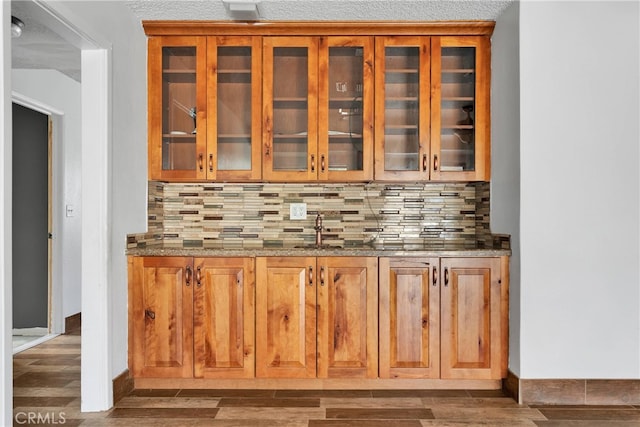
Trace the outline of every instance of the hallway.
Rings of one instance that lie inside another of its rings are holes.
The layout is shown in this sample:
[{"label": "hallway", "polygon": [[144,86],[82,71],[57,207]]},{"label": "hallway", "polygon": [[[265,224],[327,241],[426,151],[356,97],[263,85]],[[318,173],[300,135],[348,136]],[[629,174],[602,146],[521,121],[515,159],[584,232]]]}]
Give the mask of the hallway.
[{"label": "hallway", "polygon": [[35,425],[94,426],[141,426],[284,427],[351,427],[504,426],[578,426],[583,427],[640,426],[640,406],[593,406],[589,407],[559,406],[555,407],[519,405],[498,391],[448,390],[389,391],[381,390],[344,391],[336,390],[314,391],[278,390],[137,390],[117,403],[115,409],[99,413],[80,413],[80,335],[62,335],[14,356],[14,426]]}]

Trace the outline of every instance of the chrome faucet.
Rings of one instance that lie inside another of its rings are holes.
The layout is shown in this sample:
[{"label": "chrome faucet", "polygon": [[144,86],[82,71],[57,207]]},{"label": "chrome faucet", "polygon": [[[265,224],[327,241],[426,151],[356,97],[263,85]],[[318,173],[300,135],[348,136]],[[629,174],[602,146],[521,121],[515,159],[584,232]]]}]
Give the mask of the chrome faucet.
[{"label": "chrome faucet", "polygon": [[315,226],[314,228],[316,232],[316,240],[315,244],[319,247],[322,246],[322,232],[323,228],[322,219],[320,213],[318,213],[315,220]]}]

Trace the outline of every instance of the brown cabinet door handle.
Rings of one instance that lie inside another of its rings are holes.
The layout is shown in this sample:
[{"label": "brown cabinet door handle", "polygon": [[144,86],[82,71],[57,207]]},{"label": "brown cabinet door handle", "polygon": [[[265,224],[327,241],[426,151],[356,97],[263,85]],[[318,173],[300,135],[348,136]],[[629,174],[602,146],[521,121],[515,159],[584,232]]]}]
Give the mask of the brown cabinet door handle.
[{"label": "brown cabinet door handle", "polygon": [[432,278],[432,285],[435,286],[437,285],[437,269],[434,265],[433,269]]},{"label": "brown cabinet door handle", "polygon": [[445,278],[444,276],[445,281],[444,285],[447,286],[448,286],[449,282],[449,273],[448,268],[445,268],[444,274]]},{"label": "brown cabinet door handle", "polygon": [[423,171],[427,171],[427,167],[428,163],[427,156],[425,153],[423,156],[422,163]]},{"label": "brown cabinet door handle", "polygon": [[309,286],[313,286],[313,270],[312,266],[309,266]]},{"label": "brown cabinet door handle", "polygon": [[146,309],[145,312],[145,316],[150,319],[153,320],[155,319],[155,312],[150,309]]},{"label": "brown cabinet door handle", "polygon": [[270,146],[269,144],[265,144],[265,156],[270,156],[271,150],[270,151]]},{"label": "brown cabinet door handle", "polygon": [[315,172],[315,155],[312,154],[311,157],[311,172]]},{"label": "brown cabinet door handle", "polygon": [[213,172],[213,154],[210,154],[209,157],[209,172]]},{"label": "brown cabinet door handle", "polygon": [[323,155],[325,154],[321,155],[321,173],[324,173],[325,171],[325,155]]},{"label": "brown cabinet door handle", "polygon": [[434,165],[434,171],[437,171],[438,169],[438,156],[436,155],[434,155],[434,162],[433,167]]},{"label": "brown cabinet door handle", "polygon": [[198,159],[198,166],[201,173],[203,170],[203,155],[204,154],[200,153]]},{"label": "brown cabinet door handle", "polygon": [[185,278],[186,282],[186,286],[190,286],[192,278],[192,270],[190,266],[187,266],[186,269]]},{"label": "brown cabinet door handle", "polygon": [[196,270],[196,283],[198,287],[201,287],[202,285],[201,278],[202,280],[201,273],[201,266],[198,266]]},{"label": "brown cabinet door handle", "polygon": [[320,285],[323,286],[325,285],[324,276],[324,266],[321,266],[320,271]]}]

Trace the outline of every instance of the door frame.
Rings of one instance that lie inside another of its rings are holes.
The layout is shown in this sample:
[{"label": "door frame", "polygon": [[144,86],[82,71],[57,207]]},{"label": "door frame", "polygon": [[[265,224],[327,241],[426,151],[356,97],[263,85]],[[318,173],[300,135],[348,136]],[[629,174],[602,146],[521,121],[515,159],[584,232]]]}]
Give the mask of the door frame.
[{"label": "door frame", "polygon": [[48,116],[49,120],[49,132],[48,141],[49,153],[48,157],[49,173],[49,184],[48,210],[49,232],[53,234],[53,238],[48,240],[48,323],[47,327],[50,334],[59,334],[64,333],[63,294],[63,265],[61,261],[63,252],[62,241],[57,235],[62,229],[63,208],[56,202],[63,199],[64,190],[61,178],[64,140],[61,135],[64,113],[54,107],[23,95],[12,90],[12,102]]}]

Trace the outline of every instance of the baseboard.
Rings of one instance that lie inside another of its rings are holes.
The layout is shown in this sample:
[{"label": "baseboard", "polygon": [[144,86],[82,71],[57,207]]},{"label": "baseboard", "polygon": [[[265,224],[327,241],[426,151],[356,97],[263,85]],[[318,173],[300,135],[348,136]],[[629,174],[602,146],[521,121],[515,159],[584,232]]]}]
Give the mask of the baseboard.
[{"label": "baseboard", "polygon": [[503,389],[519,403],[530,405],[640,405],[640,379],[520,379],[510,371],[508,376],[503,382]]},{"label": "baseboard", "polygon": [[125,396],[129,395],[134,388],[134,381],[130,374],[128,369],[124,370],[120,375],[113,379],[113,401],[114,405]]},{"label": "baseboard", "polygon": [[80,331],[81,327],[81,314],[80,312],[73,315],[69,316],[65,318],[65,330],[64,334],[68,335],[76,333]]},{"label": "baseboard", "polygon": [[315,378],[311,379],[257,378],[244,379],[180,378],[135,378],[135,389],[304,389],[377,390],[388,389],[421,390],[425,389],[474,390],[501,390],[501,380],[470,380],[416,379],[343,379],[333,378],[325,379]]}]

